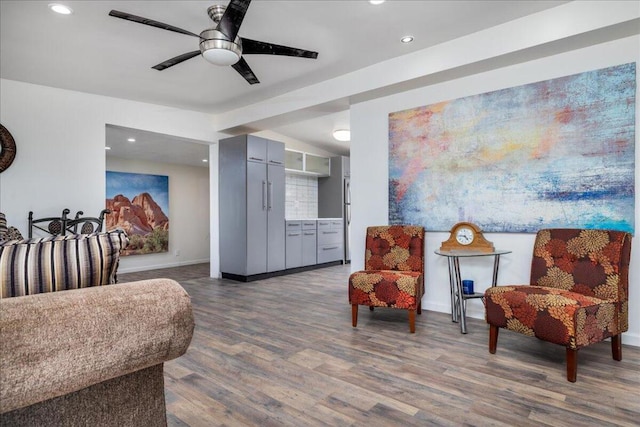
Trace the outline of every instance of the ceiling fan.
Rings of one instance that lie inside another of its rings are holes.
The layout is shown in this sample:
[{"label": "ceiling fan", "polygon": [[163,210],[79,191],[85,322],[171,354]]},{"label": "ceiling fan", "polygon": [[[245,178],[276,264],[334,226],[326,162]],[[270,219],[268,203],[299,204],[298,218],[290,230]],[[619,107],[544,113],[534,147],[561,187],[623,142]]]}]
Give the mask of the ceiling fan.
[{"label": "ceiling fan", "polygon": [[161,71],[190,59],[200,54],[209,62],[218,65],[231,65],[248,83],[253,84],[259,83],[258,79],[244,59],[242,54],[265,54],[316,59],[319,54],[316,52],[249,39],[238,36],[238,32],[248,8],[251,0],[231,0],[227,6],[219,5],[213,5],[207,9],[207,13],[217,26],[213,28],[205,29],[198,35],[189,31],[167,24],[112,9],[108,15],[115,17],[199,38],[199,50],[182,54],[156,65],[151,68]]}]

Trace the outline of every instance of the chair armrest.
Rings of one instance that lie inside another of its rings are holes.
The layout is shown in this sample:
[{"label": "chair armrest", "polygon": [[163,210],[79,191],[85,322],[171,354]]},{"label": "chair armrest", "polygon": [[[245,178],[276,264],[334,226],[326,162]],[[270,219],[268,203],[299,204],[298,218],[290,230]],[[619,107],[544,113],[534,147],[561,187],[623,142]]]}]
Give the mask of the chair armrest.
[{"label": "chair armrest", "polygon": [[185,290],[175,281],[168,279],[155,279],[142,281],[4,299],[0,300],[0,414],[79,390],[92,385],[173,359],[185,353],[192,338],[194,323],[190,299]]}]

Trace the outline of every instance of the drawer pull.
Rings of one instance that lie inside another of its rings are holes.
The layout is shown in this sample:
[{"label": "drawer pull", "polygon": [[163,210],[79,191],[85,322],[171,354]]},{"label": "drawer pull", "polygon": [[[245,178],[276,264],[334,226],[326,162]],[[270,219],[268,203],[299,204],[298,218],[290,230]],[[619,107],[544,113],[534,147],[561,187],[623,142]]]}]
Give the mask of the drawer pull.
[{"label": "drawer pull", "polygon": [[300,233],[288,233],[288,236],[300,236]]},{"label": "drawer pull", "polygon": [[323,234],[336,234],[339,232],[337,231],[323,231]]},{"label": "drawer pull", "polygon": [[333,250],[338,249],[338,246],[334,247],[322,248],[324,251],[329,250]]},{"label": "drawer pull", "polygon": [[308,233],[304,233],[304,235],[308,236],[312,236],[316,234],[312,232],[306,232]]}]

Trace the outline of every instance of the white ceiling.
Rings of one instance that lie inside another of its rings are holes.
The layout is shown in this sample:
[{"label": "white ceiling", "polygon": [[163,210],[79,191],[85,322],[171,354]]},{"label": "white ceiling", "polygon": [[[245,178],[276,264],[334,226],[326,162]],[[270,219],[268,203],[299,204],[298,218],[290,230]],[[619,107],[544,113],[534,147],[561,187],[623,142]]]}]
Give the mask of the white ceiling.
[{"label": "white ceiling", "polygon": [[[246,60],[262,83],[250,86],[230,67],[213,66],[199,56],[160,72],[150,68],[167,59],[198,48],[197,38],[155,28],[108,16],[109,11],[113,9],[149,18],[197,33],[213,25],[205,11],[211,5],[228,1],[58,1],[70,6],[75,12],[68,16],[56,15],[46,6],[53,1],[16,1],[0,0],[0,77],[13,80],[215,114],[238,109],[396,57],[469,34],[561,4],[566,1],[462,1],[408,1],[392,0],[375,7],[364,0],[342,1],[279,1],[253,0],[239,33],[243,37],[311,50],[320,52],[317,60],[266,55],[246,55]],[[321,115],[311,120],[279,126],[270,130],[338,154],[348,153],[348,146],[332,140],[331,131],[349,120],[347,104],[344,111]],[[398,40],[409,33],[416,38],[412,44],[403,44]]]}]

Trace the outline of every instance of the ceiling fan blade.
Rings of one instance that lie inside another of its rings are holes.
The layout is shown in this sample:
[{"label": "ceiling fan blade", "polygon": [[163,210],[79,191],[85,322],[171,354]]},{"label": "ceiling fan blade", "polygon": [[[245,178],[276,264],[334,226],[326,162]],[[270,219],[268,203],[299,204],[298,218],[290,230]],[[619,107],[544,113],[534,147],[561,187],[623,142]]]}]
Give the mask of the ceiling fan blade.
[{"label": "ceiling fan blade", "polygon": [[152,67],[154,69],[161,71],[165,69],[181,63],[198,55],[201,53],[199,49],[191,52],[185,53],[165,61],[159,64]]},{"label": "ceiling fan blade", "polygon": [[259,81],[245,60],[241,57],[239,61],[231,66],[250,84],[255,84],[260,83]]},{"label": "ceiling fan blade", "polygon": [[196,37],[200,38],[200,36],[188,31],[174,26],[138,16],[114,10],[109,11],[109,15],[115,17],[147,25],[162,29],[179,33]]},{"label": "ceiling fan blade", "polygon": [[226,36],[229,41],[234,41],[237,35],[251,0],[231,0],[227,6],[225,11],[216,29]]},{"label": "ceiling fan blade", "polygon": [[311,51],[285,46],[243,38],[241,38],[242,42],[242,48],[243,54],[264,54],[299,57],[316,59],[318,55],[318,52]]}]

